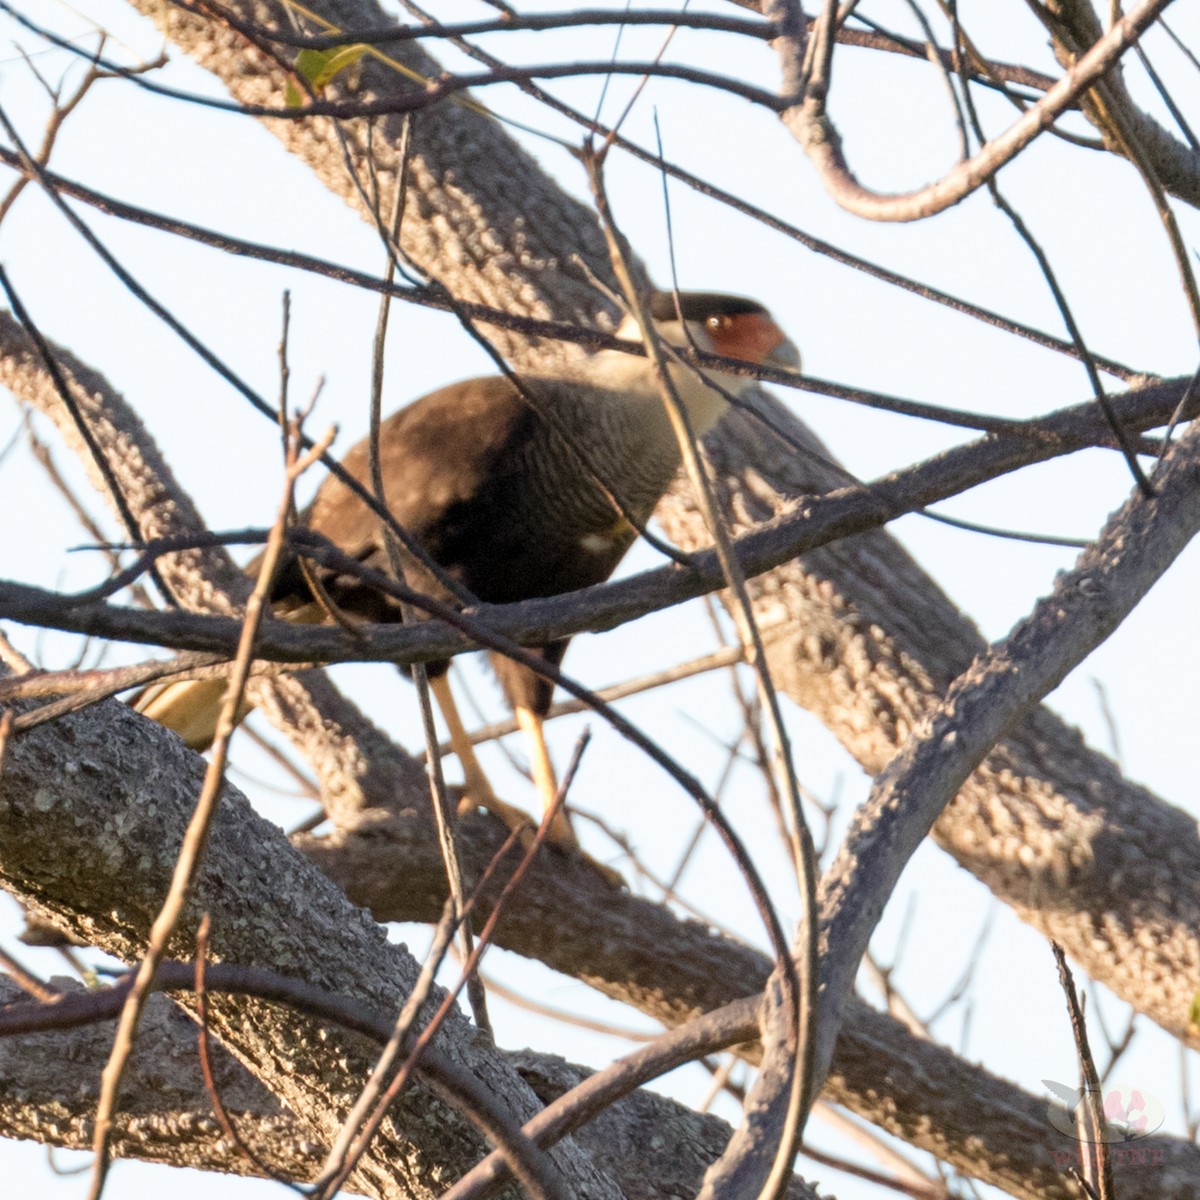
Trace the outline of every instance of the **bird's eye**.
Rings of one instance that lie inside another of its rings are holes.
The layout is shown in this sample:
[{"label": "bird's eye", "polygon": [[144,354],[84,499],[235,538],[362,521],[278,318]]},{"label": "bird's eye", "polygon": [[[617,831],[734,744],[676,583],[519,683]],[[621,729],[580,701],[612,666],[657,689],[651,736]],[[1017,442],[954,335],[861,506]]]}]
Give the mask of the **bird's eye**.
[{"label": "bird's eye", "polygon": [[722,315],[711,315],[706,320],[706,325],[708,329],[716,331],[725,328],[729,323],[729,317]]}]

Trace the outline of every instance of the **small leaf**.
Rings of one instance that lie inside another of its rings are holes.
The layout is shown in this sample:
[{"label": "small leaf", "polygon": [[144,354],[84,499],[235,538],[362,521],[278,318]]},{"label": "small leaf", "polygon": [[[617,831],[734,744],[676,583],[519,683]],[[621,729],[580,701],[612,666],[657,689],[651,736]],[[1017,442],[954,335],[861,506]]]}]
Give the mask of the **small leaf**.
[{"label": "small leaf", "polygon": [[[299,52],[295,61],[295,72],[318,94],[341,72],[357,63],[368,48],[365,44],[355,43],[323,50],[304,49]],[[304,99],[295,83],[289,80],[285,89],[285,102],[290,107],[299,107]]]}]

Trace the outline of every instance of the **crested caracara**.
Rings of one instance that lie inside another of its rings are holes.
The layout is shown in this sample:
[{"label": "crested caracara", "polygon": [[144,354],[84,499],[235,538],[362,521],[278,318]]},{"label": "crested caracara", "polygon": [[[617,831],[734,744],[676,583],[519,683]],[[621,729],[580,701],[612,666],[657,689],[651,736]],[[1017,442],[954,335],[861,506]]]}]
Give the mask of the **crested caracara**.
[{"label": "crested caracara", "polygon": [[[522,377],[526,396],[503,375],[450,384],[390,416],[380,427],[379,451],[387,507],[433,561],[483,602],[498,604],[568,592],[608,579],[673,479],[682,458],[650,360],[618,351],[601,351],[564,377]],[[649,311],[663,340],[752,363],[799,368],[798,353],[761,304],[722,294],[657,292],[650,297]],[[279,571],[272,597],[277,614],[295,619],[322,619],[308,575],[340,611],[370,621],[399,621],[397,603],[353,578],[292,559]],[[333,476],[324,483],[301,520],[355,558],[384,572],[390,569],[380,521],[351,490]],[[193,748],[205,749],[213,738],[224,680],[176,683],[149,689],[134,701],[139,710],[177,731]],[[532,773],[544,807],[553,801],[557,784],[540,728],[551,701],[553,685],[522,664],[492,656],[501,685],[531,743]],[[497,801],[475,757],[450,694],[445,661],[427,668],[464,771],[467,797],[512,821],[514,811]],[[728,401],[696,371],[676,362],[669,369],[694,434],[702,437],[724,414]],[[443,600],[448,591],[413,555],[404,554],[407,585]],[[349,450],[342,465],[370,489],[366,440]],[[743,393],[753,380],[711,371],[707,375],[727,392]],[[557,666],[568,645],[565,638],[538,648],[547,661]],[[574,843],[565,817],[553,832],[557,841]],[[617,335],[640,341],[636,323],[627,319]]]}]

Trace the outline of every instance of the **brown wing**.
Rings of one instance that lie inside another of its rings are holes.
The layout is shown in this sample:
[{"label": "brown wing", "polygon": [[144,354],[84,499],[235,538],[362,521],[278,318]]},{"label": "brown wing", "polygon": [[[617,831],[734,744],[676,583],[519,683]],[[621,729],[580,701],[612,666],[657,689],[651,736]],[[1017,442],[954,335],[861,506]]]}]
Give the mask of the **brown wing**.
[{"label": "brown wing", "polygon": [[[635,536],[581,460],[549,422],[543,421],[504,377],[487,377],[440,389],[393,415],[381,428],[379,453],[389,509],[434,561],[482,600],[498,603],[560,593],[606,580]],[[647,442],[620,394],[574,380],[536,378],[526,381],[537,402],[602,471],[613,488],[644,519],[671,478],[678,457],[672,441],[666,453]],[[306,516],[308,525],[360,560],[384,571],[388,566],[378,518],[339,480],[325,482]],[[340,606],[375,621],[395,617],[387,602],[347,577],[321,579]],[[296,567],[282,574],[275,598],[312,599],[300,570]],[[348,452],[343,464],[356,479],[368,482],[368,447],[364,441]],[[431,573],[408,558],[405,571],[412,586],[444,596]]]},{"label": "brown wing", "polygon": [[[380,429],[380,460],[388,509],[408,531],[421,540],[433,557],[439,558],[439,537],[448,513],[473,498],[494,474],[499,461],[512,454],[512,442],[530,437],[534,418],[513,387],[502,377],[486,377],[452,385],[427,395],[388,418]],[[379,519],[337,479],[331,478],[321,487],[308,513],[308,524],[356,557],[379,543]],[[342,465],[358,480],[369,487],[368,444],[365,439],[347,452]]]},{"label": "brown wing", "polygon": [[[513,453],[513,445],[531,437],[534,417],[504,377],[487,377],[452,385],[427,395],[389,417],[380,428],[380,461],[388,507],[399,523],[423,544],[430,556],[471,588],[462,568],[447,551],[447,537],[453,530],[453,515],[469,502]],[[324,483],[301,520],[311,528],[329,538],[347,554],[377,568],[388,569],[378,518],[343,482],[332,476]],[[322,580],[340,606],[371,619],[388,619],[395,614],[388,604],[347,578],[332,578],[322,573]],[[273,599],[303,603],[312,597],[299,565],[291,563],[280,574]],[[341,463],[354,478],[370,489],[368,441],[364,439],[350,450]],[[406,570],[420,588],[444,594],[423,569],[406,556]]]}]

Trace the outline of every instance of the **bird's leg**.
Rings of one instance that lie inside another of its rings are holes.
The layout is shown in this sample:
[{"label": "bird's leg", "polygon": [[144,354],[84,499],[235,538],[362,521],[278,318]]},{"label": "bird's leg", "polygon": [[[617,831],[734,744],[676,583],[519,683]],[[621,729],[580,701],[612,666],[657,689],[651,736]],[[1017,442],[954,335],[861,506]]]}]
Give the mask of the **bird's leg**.
[{"label": "bird's leg", "polygon": [[[515,717],[519,726],[525,734],[529,745],[531,773],[540,798],[543,816],[552,808],[557,797],[558,787],[555,771],[545,742],[542,715],[525,704],[514,704]],[[548,831],[547,840],[575,855],[603,877],[610,886],[619,889],[627,886],[620,872],[592,858],[581,849],[565,809],[560,806],[555,812]]]},{"label": "bird's leg", "polygon": [[447,675],[441,674],[430,678],[429,683],[447,725],[452,749],[459,760],[463,770],[465,795],[460,805],[460,811],[473,805],[485,808],[501,819],[510,829],[531,828],[533,823],[528,814],[500,800],[496,795],[479,762],[467,731],[460,717]]},{"label": "bird's leg", "polygon": [[[545,741],[542,717],[532,709],[518,703],[515,707],[515,714],[518,725],[525,734],[529,745],[531,774],[541,803],[543,815],[551,809],[557,796],[558,787],[554,768]],[[550,840],[558,844],[572,849],[577,848],[578,843],[566,812],[560,807],[554,815],[548,835]]]},{"label": "bird's leg", "polygon": [[[130,702],[135,710],[179,734],[189,748],[203,753],[210,747],[216,735],[216,727],[228,686],[228,678],[220,678],[189,680],[150,686],[139,692]],[[243,700],[235,717],[235,723],[240,723],[252,709],[253,705]]]},{"label": "bird's leg", "polygon": [[[495,794],[477,759],[468,734],[460,718],[447,676],[440,675],[430,679],[430,685],[448,726],[452,748],[462,764],[466,794],[460,804],[460,812],[473,806],[482,807],[496,816],[510,829],[525,830],[527,835],[533,833],[533,822],[527,813],[500,800]],[[531,746],[531,767],[544,812],[552,805],[557,794],[555,773],[545,744],[541,717],[527,707],[516,705],[515,710],[519,726],[526,732]],[[626,884],[618,871],[594,860],[582,852],[566,814],[559,809],[548,832],[548,840],[562,849],[577,855],[601,875],[612,887],[621,888]]]}]

